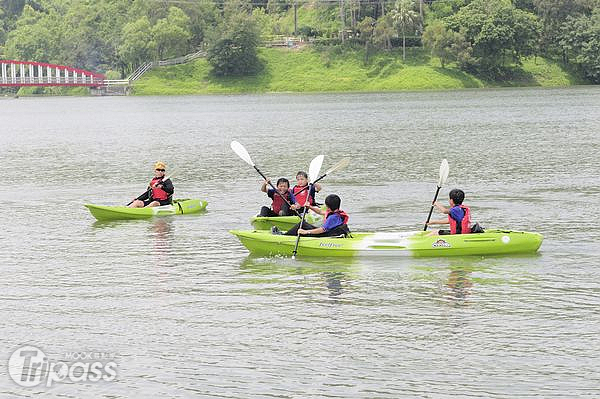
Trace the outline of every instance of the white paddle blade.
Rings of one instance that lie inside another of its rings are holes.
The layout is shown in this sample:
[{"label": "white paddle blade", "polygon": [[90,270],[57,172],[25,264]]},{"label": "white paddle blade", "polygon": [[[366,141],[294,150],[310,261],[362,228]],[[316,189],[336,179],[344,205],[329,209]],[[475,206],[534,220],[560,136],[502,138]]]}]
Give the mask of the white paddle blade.
[{"label": "white paddle blade", "polygon": [[441,187],[444,185],[448,177],[449,173],[449,165],[446,159],[443,159],[440,166],[440,178],[438,186]]},{"label": "white paddle blade", "polygon": [[232,141],[230,145],[232,150],[243,160],[251,166],[255,166],[249,154],[243,145],[237,141]]},{"label": "white paddle blade", "polygon": [[310,164],[309,169],[309,176],[310,182],[311,182],[315,181],[318,177],[324,158],[324,155],[319,155],[313,159]]},{"label": "white paddle blade", "polygon": [[350,159],[348,158],[344,158],[329,169],[324,173],[328,175],[333,172],[344,168],[348,166],[350,161]]}]

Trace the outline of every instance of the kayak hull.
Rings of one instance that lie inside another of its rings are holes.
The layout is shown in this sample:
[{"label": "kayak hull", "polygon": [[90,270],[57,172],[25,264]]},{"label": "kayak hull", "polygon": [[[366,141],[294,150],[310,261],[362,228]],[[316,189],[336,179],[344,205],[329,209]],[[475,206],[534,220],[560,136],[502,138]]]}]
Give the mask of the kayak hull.
[{"label": "kayak hull", "polygon": [[[255,230],[270,230],[274,226],[278,227],[282,231],[286,231],[288,230],[300,222],[300,217],[296,216],[261,217],[261,216],[251,217],[250,222]],[[315,226],[320,226],[322,223],[322,217],[320,216],[308,213],[304,221]]]},{"label": "kayak hull", "polygon": [[131,208],[124,206],[106,206],[90,204],[83,204],[98,221],[120,220],[146,219],[158,216],[165,216],[197,213],[206,210],[207,202],[199,199],[181,199],[179,200],[174,200],[173,204],[155,207],[135,208]]},{"label": "kayak hull", "polygon": [[[474,234],[434,236],[427,236],[428,232],[393,232],[371,233],[353,233],[351,238],[325,237],[301,237],[298,249],[297,256],[339,257],[380,256],[444,257],[449,256],[475,256],[535,253],[539,248],[543,240],[543,236],[537,233],[502,230],[489,230],[484,233]],[[272,256],[276,255],[291,256],[296,242],[296,236],[275,235],[265,231],[247,231],[233,230],[232,232],[251,253],[258,255]]]}]

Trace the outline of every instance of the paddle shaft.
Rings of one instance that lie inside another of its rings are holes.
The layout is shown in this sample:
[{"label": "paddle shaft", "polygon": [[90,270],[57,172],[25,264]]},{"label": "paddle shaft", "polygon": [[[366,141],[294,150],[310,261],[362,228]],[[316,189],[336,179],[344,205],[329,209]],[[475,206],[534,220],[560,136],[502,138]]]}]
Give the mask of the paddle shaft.
[{"label": "paddle shaft", "polygon": [[[292,204],[280,193],[277,189],[267,178],[255,165],[253,165],[254,169],[262,176],[265,181],[267,181],[270,186],[275,192],[278,195],[284,200],[287,205],[291,208]],[[298,212],[296,210],[292,210],[298,215],[299,216]]]},{"label": "paddle shaft", "polygon": [[[294,250],[292,255],[292,259],[295,259],[297,252],[299,244],[300,236],[300,229],[302,229],[304,224],[306,214],[308,210],[306,205],[305,203],[304,210],[301,221],[299,226],[298,231],[297,237]],[[313,185],[312,183],[308,186],[312,186]]]},{"label": "paddle shaft", "polygon": [[431,218],[433,210],[435,205],[434,205],[436,201],[439,194],[440,188],[441,190],[441,186],[437,186],[437,188],[429,213],[426,223],[425,223],[423,231],[426,231],[428,226],[428,224]]}]

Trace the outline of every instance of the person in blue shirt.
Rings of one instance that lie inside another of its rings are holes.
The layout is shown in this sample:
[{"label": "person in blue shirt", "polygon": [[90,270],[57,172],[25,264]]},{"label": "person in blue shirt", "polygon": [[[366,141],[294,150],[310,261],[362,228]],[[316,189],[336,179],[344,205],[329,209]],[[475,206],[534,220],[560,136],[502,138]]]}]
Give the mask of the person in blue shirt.
[{"label": "person in blue shirt", "polygon": [[[325,219],[322,227],[317,227],[305,222],[301,227],[299,223],[286,232],[285,235],[297,235],[318,237],[337,236],[341,235],[346,236],[351,233],[347,225],[349,217],[344,211],[340,210],[341,200],[339,196],[335,194],[330,194],[325,199],[326,210],[311,205],[310,209],[319,214],[323,215]],[[275,227],[272,232],[276,234],[282,234]]]},{"label": "person in blue shirt", "polygon": [[453,234],[467,234],[471,232],[470,208],[462,204],[466,195],[463,190],[458,189],[454,189],[449,192],[449,199],[450,209],[443,206],[436,201],[434,204],[437,209],[441,212],[448,215],[447,219],[429,221],[428,225],[439,224],[450,224],[450,231],[446,230],[432,231],[432,234],[438,234],[442,235]]}]

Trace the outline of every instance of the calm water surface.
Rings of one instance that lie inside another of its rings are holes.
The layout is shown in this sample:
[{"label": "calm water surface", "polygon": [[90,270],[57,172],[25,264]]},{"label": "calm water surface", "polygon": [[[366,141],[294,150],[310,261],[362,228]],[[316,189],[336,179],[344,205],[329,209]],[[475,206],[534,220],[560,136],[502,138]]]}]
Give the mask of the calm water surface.
[{"label": "calm water surface", "polygon": [[[1,231],[0,330],[0,397],[139,397],[336,398],[600,397],[600,284],[598,218],[599,209],[600,87],[545,90],[539,89],[381,94],[285,95],[140,98],[25,98],[0,100],[0,164],[3,170],[0,198],[4,212]],[[248,219],[266,202],[257,174],[228,149],[233,138],[242,142],[269,177],[292,177],[319,153],[326,154],[324,169],[346,156],[353,158],[350,167],[325,179],[323,194],[339,193],[354,230],[396,231],[421,229],[435,188],[440,160],[447,157],[451,167],[449,185],[441,191],[445,201],[449,187],[464,188],[475,219],[484,226],[539,231],[547,238],[536,256],[434,259],[299,260],[251,257],[227,230],[249,226]],[[118,364],[118,380],[104,383],[60,383],[50,387],[22,388],[8,378],[6,364],[12,352],[25,344],[38,346],[55,362],[71,352],[93,351],[113,353]],[[161,158],[178,171],[174,179],[177,196],[208,199],[206,214],[148,220],[106,223],[95,222],[82,203],[124,204],[143,191],[152,174],[152,162]]]}]

